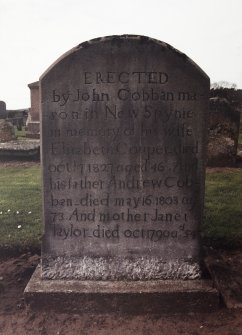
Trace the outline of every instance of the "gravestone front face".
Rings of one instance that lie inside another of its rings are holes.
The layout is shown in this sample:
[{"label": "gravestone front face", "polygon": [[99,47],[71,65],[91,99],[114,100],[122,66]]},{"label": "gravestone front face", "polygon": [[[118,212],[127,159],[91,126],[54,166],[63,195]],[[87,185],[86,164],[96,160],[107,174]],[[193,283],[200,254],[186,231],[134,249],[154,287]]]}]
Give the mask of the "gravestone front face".
[{"label": "gravestone front face", "polygon": [[5,119],[7,118],[6,103],[4,101],[0,101],[0,119]]},{"label": "gravestone front face", "polygon": [[41,94],[43,192],[45,232],[42,249],[42,274],[44,278],[103,280],[193,279],[201,277],[199,230],[202,216],[204,192],[204,174],[209,86],[209,79],[203,71],[186,56],[165,43],[145,37],[125,35],[102,38],[83,43],[66,54],[47,70],[40,80]]}]

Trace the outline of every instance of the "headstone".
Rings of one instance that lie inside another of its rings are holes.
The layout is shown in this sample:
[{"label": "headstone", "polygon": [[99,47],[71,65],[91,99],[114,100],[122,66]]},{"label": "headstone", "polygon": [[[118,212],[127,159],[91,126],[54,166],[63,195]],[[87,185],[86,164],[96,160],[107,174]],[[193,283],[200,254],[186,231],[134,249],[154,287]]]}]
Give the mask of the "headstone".
[{"label": "headstone", "polygon": [[97,39],[83,43],[71,50],[50,67],[40,80],[41,94],[43,197],[44,201],[43,214],[45,230],[42,248],[42,277],[49,279],[111,280],[196,279],[201,277],[199,228],[202,219],[204,192],[204,179],[209,88],[209,77],[186,56],[163,42],[140,36],[125,35]]},{"label": "headstone", "polygon": [[0,119],[5,119],[7,118],[6,103],[4,101],[0,101]]},{"label": "headstone", "polygon": [[232,105],[226,98],[218,97],[210,98],[209,119],[209,140],[208,144],[207,165],[210,166],[232,166],[236,164],[237,158],[238,141],[240,125],[240,111],[237,107]]},{"label": "headstone", "polygon": [[39,95],[39,82],[37,81],[29,84],[28,85],[28,86],[30,90],[31,108],[30,109],[31,121],[35,122],[39,122],[40,120],[40,115],[39,110],[40,106]]},{"label": "headstone", "polygon": [[4,119],[0,119],[0,143],[3,143],[11,141],[16,139],[14,127],[11,123]]},{"label": "headstone", "polygon": [[38,81],[28,85],[29,89],[30,89],[31,107],[30,106],[27,122],[27,128],[26,137],[31,138],[40,138],[40,109],[39,88],[39,83]]}]

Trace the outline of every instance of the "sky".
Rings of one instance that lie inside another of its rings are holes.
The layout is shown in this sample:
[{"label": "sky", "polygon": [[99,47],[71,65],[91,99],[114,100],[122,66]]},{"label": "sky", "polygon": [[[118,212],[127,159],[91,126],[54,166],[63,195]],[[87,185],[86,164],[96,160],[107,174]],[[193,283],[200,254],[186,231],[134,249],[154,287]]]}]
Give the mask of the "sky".
[{"label": "sky", "polygon": [[44,71],[64,53],[80,43],[97,37],[121,34],[133,34],[149,36],[167,43],[184,53],[199,65],[207,74],[212,82],[225,81],[236,84],[238,88],[242,88],[242,0],[101,0],[0,0],[0,100],[6,101],[7,109],[17,109],[30,107],[30,91],[27,84],[37,81]]}]

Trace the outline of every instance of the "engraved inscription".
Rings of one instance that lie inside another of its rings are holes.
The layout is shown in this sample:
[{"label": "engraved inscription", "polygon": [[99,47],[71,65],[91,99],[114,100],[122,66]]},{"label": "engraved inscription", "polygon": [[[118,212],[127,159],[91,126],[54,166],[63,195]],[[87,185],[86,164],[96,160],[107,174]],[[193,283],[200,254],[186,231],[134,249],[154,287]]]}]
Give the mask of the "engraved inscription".
[{"label": "engraved inscription", "polygon": [[[53,234],[55,238],[67,239],[72,238],[114,238],[118,239],[123,238],[148,239],[153,242],[165,239],[195,238],[196,234],[193,230],[185,229],[189,222],[189,214],[194,207],[196,200],[190,191],[200,184],[194,175],[197,168],[196,154],[201,150],[192,125],[196,115],[191,105],[183,105],[175,107],[149,105],[153,101],[197,101],[197,92],[181,91],[165,91],[160,89],[160,85],[166,85],[170,76],[162,71],[106,72],[81,72],[80,81],[83,85],[83,91],[78,88],[73,91],[61,91],[55,88],[50,94],[51,102],[59,107],[49,114],[49,121],[53,123],[49,131],[50,140],[48,145],[51,156],[56,157],[55,161],[48,164],[49,180],[49,200],[51,220],[54,224]],[[151,229],[122,229],[122,223],[128,224],[133,223],[151,226],[155,224],[167,225],[164,231],[158,227]],[[127,86],[149,84],[153,87],[134,91]],[[67,103],[86,103],[69,110],[62,109]],[[100,224],[115,224],[119,222],[114,230],[103,228],[101,233]],[[73,227],[78,223],[88,223],[98,228],[82,228]],[[132,102],[132,106],[121,108],[115,101]],[[115,87],[111,94],[103,91],[104,84]],[[160,123],[159,127],[145,125],[146,120]],[[116,163],[114,158],[118,155],[123,158],[123,163]],[[85,122],[85,127],[77,127],[76,120]],[[120,125],[124,121],[132,120],[132,126]],[[156,136],[161,136],[166,140],[156,143]],[[126,157],[132,157],[132,163],[125,164]],[[133,140],[138,137],[146,139],[138,143]],[[67,191],[73,193],[73,197],[64,197]],[[102,157],[109,157],[109,162],[102,162]],[[98,108],[93,108],[92,102],[97,102]],[[72,137],[83,140],[73,142]],[[64,225],[60,228],[55,227],[57,223]],[[94,125],[95,120],[100,120],[100,123]],[[70,162],[67,157],[75,157]],[[55,128],[57,119],[59,128]],[[132,197],[126,193],[132,191]],[[172,138],[171,143],[165,138]],[[101,160],[94,163],[95,159]],[[86,157],[84,163],[82,157]],[[136,212],[142,209],[142,213]],[[127,84],[124,89],[123,84]]]}]

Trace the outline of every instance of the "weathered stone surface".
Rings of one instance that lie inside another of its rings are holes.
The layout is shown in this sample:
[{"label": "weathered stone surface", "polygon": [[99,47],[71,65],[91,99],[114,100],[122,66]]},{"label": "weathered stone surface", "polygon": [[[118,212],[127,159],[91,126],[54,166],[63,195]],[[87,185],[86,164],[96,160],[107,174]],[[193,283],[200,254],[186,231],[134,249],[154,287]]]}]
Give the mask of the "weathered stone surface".
[{"label": "weathered stone surface", "polygon": [[147,257],[125,258],[117,256],[111,258],[105,257],[100,257],[96,258],[88,256],[77,258],[65,256],[52,258],[50,257],[45,260],[48,264],[48,266],[43,267],[42,276],[50,279],[67,278],[84,280],[93,278],[93,272],[95,275],[95,280],[114,280],[118,279],[135,280],[169,279],[196,279],[200,274],[200,267],[197,263],[191,262],[170,261],[166,261],[161,264],[161,259],[158,257]]},{"label": "weathered stone surface", "polygon": [[26,137],[28,138],[32,138],[39,139],[40,137],[40,123],[38,122],[31,122],[29,121],[27,125]]},{"label": "weathered stone surface", "polygon": [[15,139],[16,138],[15,134],[14,127],[11,123],[3,119],[0,119],[0,142],[7,142]]},{"label": "weathered stone surface", "polygon": [[30,97],[31,101],[30,114],[30,118],[32,122],[39,122],[40,118],[40,114],[39,110],[40,108],[39,89],[39,83],[38,81],[28,85],[28,86],[30,90]]},{"label": "weathered stone surface", "polygon": [[30,110],[27,121],[27,130],[26,137],[31,138],[40,138],[40,100],[39,87],[39,83],[38,81],[27,85],[30,89],[31,105]]},{"label": "weathered stone surface", "polygon": [[112,280],[193,279],[201,277],[199,228],[202,218],[208,105],[209,79],[200,68],[186,56],[165,43],[142,36],[129,36],[125,35],[97,39],[81,44],[67,53],[48,69],[40,79],[41,97],[43,189],[45,230],[42,249],[42,277],[51,279]]},{"label": "weathered stone surface", "polygon": [[208,161],[208,166],[230,166],[236,164],[238,141],[240,122],[240,114],[239,109],[232,106],[227,99],[219,97],[210,98],[209,128],[209,134],[208,153],[207,157]]},{"label": "weathered stone surface", "polygon": [[5,159],[12,158],[10,159],[17,158],[28,158],[39,159],[40,157],[40,141],[38,140],[31,140],[26,139],[22,140],[13,140],[8,142],[0,143],[0,158],[7,158]]},{"label": "weathered stone surface", "polygon": [[33,309],[41,310],[48,310],[52,309],[58,312],[69,312],[82,314],[91,313],[97,313],[101,314],[106,313],[119,313],[133,315],[146,314],[204,312],[208,313],[219,308],[219,296],[217,291],[212,287],[212,283],[208,280],[198,280],[194,281],[190,280],[163,280],[141,281],[106,281],[102,280],[98,281],[62,280],[47,280],[41,279],[41,269],[37,268],[26,288],[24,294],[26,303]]},{"label": "weathered stone surface", "polygon": [[7,118],[6,103],[4,101],[0,101],[0,119],[5,119]]}]

